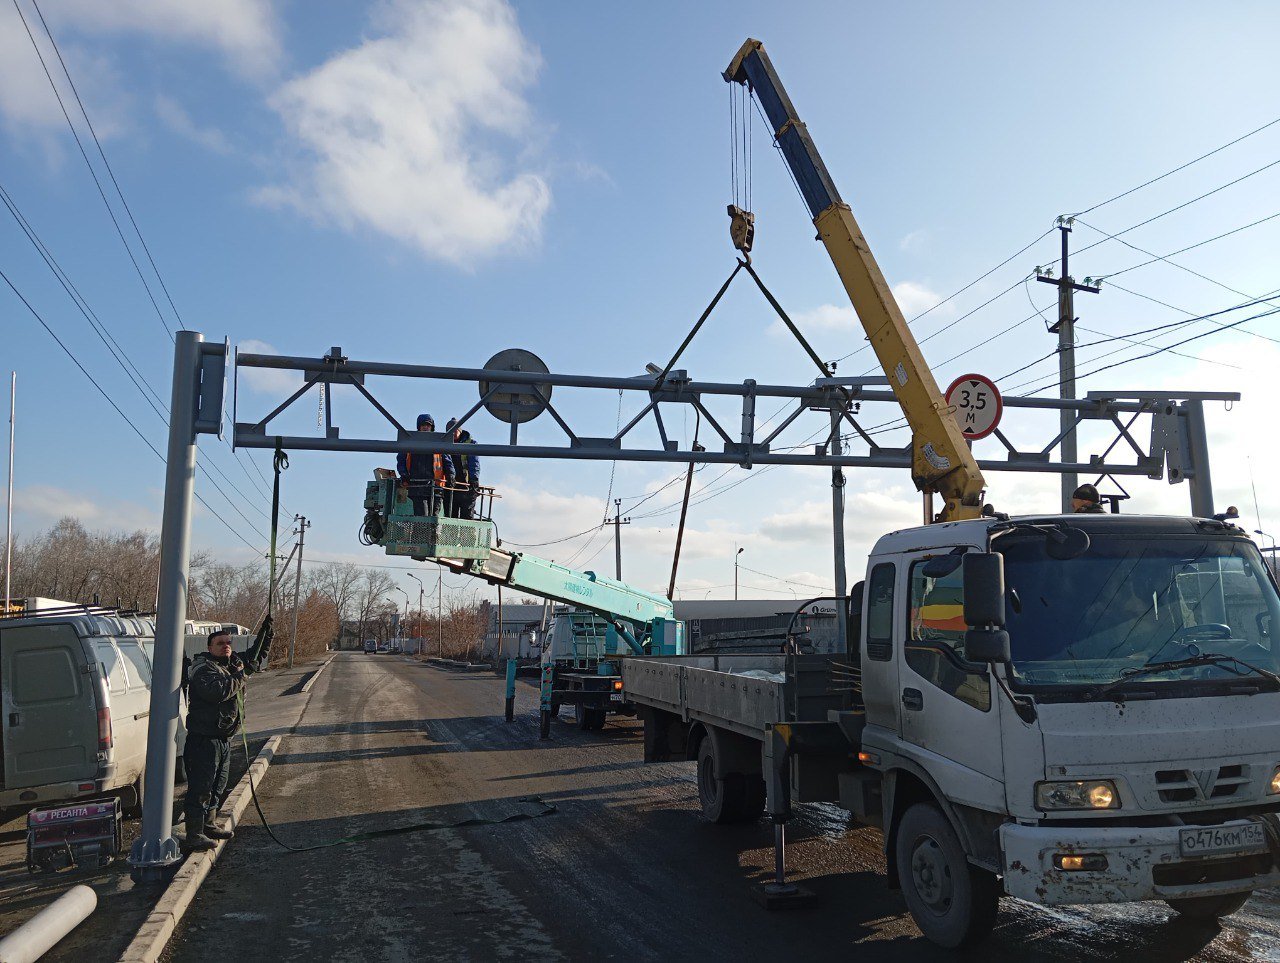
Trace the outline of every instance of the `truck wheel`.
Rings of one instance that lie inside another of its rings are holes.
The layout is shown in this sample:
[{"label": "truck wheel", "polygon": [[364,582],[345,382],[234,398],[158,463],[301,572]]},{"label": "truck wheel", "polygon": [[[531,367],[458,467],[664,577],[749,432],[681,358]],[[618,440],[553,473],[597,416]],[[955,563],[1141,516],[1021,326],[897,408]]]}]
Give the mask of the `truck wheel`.
[{"label": "truck wheel", "polygon": [[593,709],[588,711],[589,728],[594,731],[598,731],[604,729],[607,717],[606,709]]},{"label": "truck wheel", "polygon": [[903,817],[896,834],[895,860],[905,900],[913,918],[925,937],[945,948],[954,949],[972,945],[985,938],[993,927],[998,910],[999,885],[994,874],[969,865],[962,846],[945,815],[934,804],[920,803],[909,808]]},{"label": "truck wheel", "polygon": [[712,739],[708,737],[703,739],[699,746],[697,771],[699,798],[704,817],[715,824],[727,824],[741,821],[744,795],[744,779],[741,773],[727,773],[722,775],[718,773]]},{"label": "truck wheel", "polygon": [[1243,893],[1165,900],[1167,904],[1183,917],[1194,921],[1213,922],[1230,915],[1241,909],[1252,895],[1252,890]]},{"label": "truck wheel", "polygon": [[587,731],[591,729],[592,716],[590,710],[580,702],[574,705],[574,716],[578,730]]}]

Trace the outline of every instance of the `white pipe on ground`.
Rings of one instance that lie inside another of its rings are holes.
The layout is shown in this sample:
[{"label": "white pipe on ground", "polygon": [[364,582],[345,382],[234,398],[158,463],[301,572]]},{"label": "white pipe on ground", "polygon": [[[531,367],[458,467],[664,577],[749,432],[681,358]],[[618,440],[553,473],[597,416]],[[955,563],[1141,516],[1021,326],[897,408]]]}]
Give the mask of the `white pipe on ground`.
[{"label": "white pipe on ground", "polygon": [[97,905],[96,892],[88,886],[81,884],[73,887],[27,922],[0,940],[0,963],[33,963],[68,934],[91,914]]}]

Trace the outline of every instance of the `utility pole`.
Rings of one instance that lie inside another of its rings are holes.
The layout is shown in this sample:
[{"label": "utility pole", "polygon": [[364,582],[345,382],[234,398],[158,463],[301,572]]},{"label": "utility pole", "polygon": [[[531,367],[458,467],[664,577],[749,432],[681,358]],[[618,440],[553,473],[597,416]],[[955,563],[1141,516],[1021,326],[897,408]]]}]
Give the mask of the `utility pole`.
[{"label": "utility pole", "polygon": [[421,654],[422,639],[421,628],[422,630],[423,612],[424,584],[421,579],[411,573],[406,574],[419,584],[419,597],[418,614],[415,637],[418,641],[419,652],[415,654]]},{"label": "utility pole", "polygon": [[611,519],[606,517],[605,522],[614,524],[615,530],[615,577],[618,581],[622,581],[622,562],[620,536],[620,526],[632,523],[629,518],[622,518],[620,510],[620,498],[615,498],[614,502],[615,506],[615,516]]},{"label": "utility pole", "polygon": [[[1048,329],[1058,334],[1059,376],[1060,399],[1073,401],[1076,397],[1074,344],[1074,291],[1098,293],[1101,287],[1090,283],[1094,279],[1086,278],[1084,283],[1075,283],[1069,272],[1069,237],[1074,221],[1073,217],[1059,216],[1055,224],[1061,233],[1061,266],[1060,277],[1055,279],[1037,267],[1037,280],[1058,286],[1058,322]],[[1075,425],[1077,418],[1075,411],[1063,408],[1060,415],[1061,462],[1076,463],[1078,458]],[[1071,512],[1071,498],[1077,486],[1078,479],[1076,473],[1063,473],[1061,477],[1062,508],[1065,513]]]},{"label": "utility pole", "polygon": [[735,542],[734,567],[734,600],[737,601],[739,597],[739,561],[738,557],[744,551],[744,547],[738,547]]},{"label": "utility pole", "polygon": [[296,567],[293,624],[288,660],[288,668],[292,669],[294,664],[297,638],[299,612],[301,571],[305,533],[311,523],[303,516],[295,515],[295,522],[297,526],[295,532],[299,537]]},{"label": "utility pole", "polygon": [[11,371],[11,388],[9,430],[7,507],[5,577],[5,613],[9,613],[11,601],[12,535],[13,496],[14,488],[14,451],[16,404],[16,371]]}]

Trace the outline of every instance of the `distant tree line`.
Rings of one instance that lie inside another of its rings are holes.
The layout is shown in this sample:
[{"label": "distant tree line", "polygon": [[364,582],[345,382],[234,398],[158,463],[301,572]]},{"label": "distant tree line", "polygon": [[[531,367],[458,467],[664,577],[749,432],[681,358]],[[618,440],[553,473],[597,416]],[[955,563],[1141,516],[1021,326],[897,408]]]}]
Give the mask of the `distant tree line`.
[{"label": "distant tree line", "polygon": [[[14,539],[12,593],[18,598],[35,596],[149,611],[154,609],[159,573],[159,537],[152,532],[89,531],[75,518],[65,517],[45,532]],[[390,639],[398,606],[387,597],[397,584],[387,571],[349,563],[305,563],[299,597],[297,659],[321,654],[334,641],[358,647],[365,638]],[[192,552],[188,598],[188,619],[240,623],[255,632],[266,613],[269,576],[265,560],[239,566],[217,561],[210,551]],[[421,617],[413,610],[402,634],[428,639],[430,655],[446,648],[453,657],[478,644],[485,631],[479,606],[450,602],[438,620],[434,608]],[[274,666],[286,660],[291,638],[295,570],[291,565],[287,571],[277,567],[275,635],[271,661]]]}]

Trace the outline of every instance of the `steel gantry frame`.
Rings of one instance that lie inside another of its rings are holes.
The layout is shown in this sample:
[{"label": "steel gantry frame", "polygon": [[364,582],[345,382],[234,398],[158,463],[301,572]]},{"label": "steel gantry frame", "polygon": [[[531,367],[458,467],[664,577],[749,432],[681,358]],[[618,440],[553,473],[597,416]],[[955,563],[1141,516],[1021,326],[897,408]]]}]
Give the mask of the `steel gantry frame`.
[{"label": "steel gantry frame", "polygon": [[[878,387],[885,379],[823,377],[806,386],[697,382],[681,369],[635,378],[559,374],[511,367],[467,368],[354,361],[335,348],[318,358],[237,353],[234,370],[270,369],[302,372],[304,384],[262,418],[234,425],[233,447],[377,453],[432,452],[502,457],[715,464],[828,466],[832,468],[834,565],[837,594],[845,595],[843,467],[912,468],[911,449],[882,446],[858,418],[865,403],[899,404],[893,392]],[[173,782],[189,564],[190,533],[198,434],[221,434],[229,346],[204,341],[201,333],[183,330],[176,337],[161,548],[158,606],[141,834],[131,849],[130,862],[139,881],[167,879],[181,859],[172,831]],[[1169,392],[1092,392],[1084,399],[1006,398],[1005,407],[1069,412],[1058,435],[1041,449],[1021,450],[998,429],[994,435],[1006,449],[1006,460],[979,460],[982,470],[1140,476],[1190,484],[1192,514],[1207,517],[1213,509],[1203,402],[1239,400],[1239,393]],[[365,385],[368,376],[413,378],[476,384],[480,398],[458,422],[464,425],[482,408],[511,425],[508,443],[455,443],[450,433],[408,431]],[[575,431],[550,401],[556,387],[645,393],[639,411],[612,436],[589,436]],[[391,438],[343,438],[333,420],[331,389],[334,384],[354,387],[396,430]],[[683,450],[668,436],[660,405],[690,405],[720,438],[721,450]],[[270,423],[314,387],[325,393],[323,436],[289,436],[270,432]],[[1066,435],[1086,420],[1111,424],[1116,435],[1101,453],[1079,463],[1053,459]],[[774,450],[774,441],[807,412],[820,412],[827,427],[825,441],[807,450]],[[565,445],[520,444],[518,426],[546,410],[565,435]],[[787,416],[765,436],[755,410],[758,398],[781,398],[793,403]],[[705,403],[718,395],[741,398],[740,427],[731,434]],[[659,448],[625,447],[627,436],[651,414],[661,443]],[[1143,415],[1151,416],[1148,445],[1140,445],[1134,425]],[[857,438],[867,445],[867,453],[845,452],[844,442]],[[1134,458],[1122,461],[1112,453],[1128,449]]]},{"label": "steel gantry frame", "polygon": [[[640,378],[359,361],[348,358],[336,347],[320,358],[237,353],[234,370],[266,369],[302,372],[304,384],[257,421],[240,420],[237,401],[234,447],[379,453],[418,452],[459,453],[483,456],[741,465],[794,465],[911,469],[911,448],[883,446],[859,420],[864,403],[899,405],[883,378],[820,378],[804,386],[694,381],[684,369]],[[1065,412],[1068,416],[1058,433],[1043,447],[1020,448],[999,428],[992,434],[1005,449],[1005,459],[979,459],[982,470],[1140,476],[1190,484],[1192,514],[1212,515],[1212,496],[1203,406],[1206,401],[1234,402],[1241,396],[1234,392],[1121,391],[1091,392],[1083,399],[1012,397],[1002,399],[1006,408]],[[464,426],[479,410],[544,408],[565,435],[564,445],[520,443],[518,421],[512,418],[508,443],[477,442],[455,443],[450,433],[408,431],[369,390],[365,380],[371,376],[472,383],[480,388],[479,398],[458,422]],[[327,422],[323,436],[283,435],[271,431],[271,422],[314,387],[328,391],[333,384],[354,386],[396,431],[393,438],[343,438],[331,419],[332,407],[326,403]],[[556,387],[644,393],[645,399],[636,413],[612,436],[590,436],[576,432],[550,399]],[[721,450],[683,450],[668,435],[660,405],[687,405],[695,409],[720,439]],[[1111,425],[1116,434],[1100,454],[1067,462],[1053,456],[1085,421]],[[832,419],[832,432],[808,451],[774,449],[779,436],[809,410]],[[757,420],[757,399],[781,398],[793,402],[789,413],[767,434]],[[716,395],[741,398],[740,427],[732,432],[709,410],[707,401]],[[627,447],[627,437],[651,415],[661,447]],[[1146,444],[1139,443],[1136,421],[1150,415],[1150,434]],[[865,442],[866,453],[846,452],[833,439]],[[494,399],[522,395],[527,401],[494,403]],[[1132,453],[1131,460],[1122,460],[1116,452]]]}]

